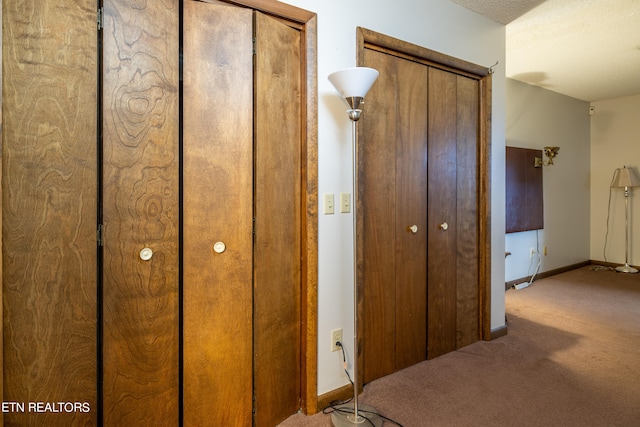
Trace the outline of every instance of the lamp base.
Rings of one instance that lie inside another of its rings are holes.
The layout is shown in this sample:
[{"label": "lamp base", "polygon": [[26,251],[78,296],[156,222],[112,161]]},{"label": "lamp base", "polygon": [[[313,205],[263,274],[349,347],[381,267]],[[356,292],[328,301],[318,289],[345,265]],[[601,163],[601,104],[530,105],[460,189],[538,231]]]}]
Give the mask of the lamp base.
[{"label": "lamp base", "polygon": [[626,273],[638,273],[638,269],[636,269],[628,265],[630,264],[626,263],[625,265],[617,267],[616,270],[616,271]]},{"label": "lamp base", "polygon": [[377,414],[373,408],[367,405],[358,404],[358,415],[357,419],[354,413],[354,405],[351,403],[336,407],[331,415],[331,422],[334,427],[353,426],[381,427],[383,424],[383,419]]}]

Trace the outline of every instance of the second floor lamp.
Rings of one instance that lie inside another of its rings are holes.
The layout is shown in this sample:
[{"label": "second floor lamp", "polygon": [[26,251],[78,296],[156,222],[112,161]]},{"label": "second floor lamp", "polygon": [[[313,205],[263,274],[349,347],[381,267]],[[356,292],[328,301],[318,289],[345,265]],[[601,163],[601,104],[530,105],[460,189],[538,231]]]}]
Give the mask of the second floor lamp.
[{"label": "second floor lamp", "polygon": [[638,273],[638,269],[634,268],[629,265],[629,188],[640,186],[640,180],[632,169],[627,168],[625,167],[616,169],[610,188],[624,188],[625,208],[625,264],[616,268],[616,271],[627,273]]}]

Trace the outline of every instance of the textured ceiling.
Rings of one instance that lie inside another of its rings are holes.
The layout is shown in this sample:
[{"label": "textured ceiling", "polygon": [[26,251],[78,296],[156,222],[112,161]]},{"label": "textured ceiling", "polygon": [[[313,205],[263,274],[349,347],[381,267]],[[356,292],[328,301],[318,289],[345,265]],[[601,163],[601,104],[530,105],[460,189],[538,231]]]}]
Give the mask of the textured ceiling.
[{"label": "textured ceiling", "polygon": [[453,2],[465,7],[493,20],[506,25],[515,19],[521,16],[546,0],[450,0]]},{"label": "textured ceiling", "polygon": [[506,61],[505,70],[507,77],[538,86],[585,101],[596,101],[640,94],[640,0],[451,0],[456,3],[506,25]]}]

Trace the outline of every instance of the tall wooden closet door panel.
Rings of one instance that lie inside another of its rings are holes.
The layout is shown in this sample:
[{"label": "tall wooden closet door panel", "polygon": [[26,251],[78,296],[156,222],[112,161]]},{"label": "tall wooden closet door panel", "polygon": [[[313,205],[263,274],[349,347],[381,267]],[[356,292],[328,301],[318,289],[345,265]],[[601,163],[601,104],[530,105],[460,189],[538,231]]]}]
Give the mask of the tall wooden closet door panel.
[{"label": "tall wooden closet door panel", "polygon": [[445,55],[359,28],[358,63],[380,70],[380,76],[369,92],[360,125],[361,135],[359,158],[360,200],[358,239],[362,307],[360,311],[364,378],[367,382],[417,362],[453,351],[481,339],[483,321],[480,302],[487,260],[479,250],[486,240],[484,224],[488,212],[483,207],[487,189],[486,176],[479,171],[486,156],[480,152],[485,144],[481,120],[485,69]]},{"label": "tall wooden closet door panel", "polygon": [[185,426],[223,425],[228,426],[246,426],[252,424],[252,307],[253,137],[253,81],[252,10],[185,0],[183,34],[183,229],[184,415]]},{"label": "tall wooden closet door panel", "polygon": [[123,0],[105,0],[103,79],[103,218],[104,228],[103,317],[104,368],[103,373],[104,425],[178,425],[178,222],[179,218],[178,189],[178,94],[179,74],[177,57],[179,16],[178,1],[135,3]]},{"label": "tall wooden closet door panel", "polygon": [[364,381],[367,382],[426,359],[426,240],[427,92],[428,68],[424,65],[372,50],[365,50],[365,64],[380,71],[380,76],[369,93],[361,124],[360,163],[360,190],[363,254],[360,260],[363,266],[362,285],[364,335],[363,348]]},{"label": "tall wooden closet door panel", "polygon": [[457,289],[456,294],[456,348],[463,347],[481,339],[480,323],[479,284],[479,216],[478,212],[479,154],[479,84],[477,80],[462,76],[457,76],[457,139],[456,150],[457,182],[456,186],[457,196],[457,209],[456,278]]},{"label": "tall wooden closet door panel", "polygon": [[396,341],[396,288],[395,284],[396,260],[396,207],[396,141],[398,115],[397,106],[401,104],[398,98],[397,83],[398,58],[375,51],[365,50],[365,65],[376,69],[381,73],[369,92],[360,122],[359,159],[358,171],[359,175],[358,220],[361,225],[361,235],[362,249],[359,254],[358,262],[362,269],[360,297],[363,301],[360,316],[363,362],[363,378],[365,383],[395,371]]},{"label": "tall wooden closet door panel", "polygon": [[427,139],[428,67],[408,60],[398,59],[398,108],[396,142],[396,222],[395,226],[396,238],[396,275],[395,279],[396,293],[396,371],[420,362],[426,359],[427,315],[427,266],[425,260],[427,256]]},{"label": "tall wooden closet door panel", "polygon": [[[2,414],[6,426],[95,425],[97,416],[96,265],[96,124],[97,82],[95,0],[60,0],[25,2],[4,0],[3,5],[2,194],[2,248],[3,356],[3,402],[16,402],[11,412]],[[34,412],[28,402],[50,402],[62,412]],[[66,412],[54,402],[88,402],[79,410]]]},{"label": "tall wooden closet door panel", "polygon": [[457,219],[456,203],[457,199],[457,108],[456,100],[457,88],[455,74],[430,67],[429,78],[429,101],[428,220],[428,357],[433,358],[456,349],[456,303],[457,291],[456,287]]},{"label": "tall wooden closet door panel", "polygon": [[299,31],[263,14],[255,13],[256,58],[255,73],[255,197],[254,297],[254,360],[255,426],[269,426],[277,424],[300,409],[301,366],[300,361],[301,335],[300,309],[301,299],[301,182],[302,137],[301,122],[301,35]]}]

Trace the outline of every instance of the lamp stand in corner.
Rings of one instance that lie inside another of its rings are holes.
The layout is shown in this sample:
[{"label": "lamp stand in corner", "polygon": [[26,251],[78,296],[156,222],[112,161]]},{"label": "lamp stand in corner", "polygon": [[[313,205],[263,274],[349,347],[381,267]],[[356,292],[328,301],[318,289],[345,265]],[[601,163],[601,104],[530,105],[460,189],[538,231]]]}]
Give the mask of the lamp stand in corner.
[{"label": "lamp stand in corner", "polygon": [[634,268],[629,265],[629,189],[632,187],[640,186],[640,181],[633,170],[625,167],[616,169],[610,188],[624,188],[625,208],[625,264],[616,268],[616,271],[626,273],[638,273],[638,269]]},{"label": "lamp stand in corner", "polygon": [[348,114],[352,124],[352,182],[354,203],[352,203],[353,227],[353,286],[354,302],[353,306],[354,314],[353,373],[353,381],[354,397],[350,403],[335,407],[331,415],[331,421],[334,427],[353,426],[366,426],[381,427],[383,422],[382,418],[371,407],[364,405],[359,405],[358,399],[359,385],[358,360],[358,340],[357,305],[358,301],[357,282],[357,271],[356,206],[355,199],[358,193],[357,178],[357,162],[358,144],[357,123],[361,115],[360,105],[362,104],[367,93],[379,75],[379,71],[366,67],[345,68],[328,76],[329,80],[349,106]]}]

